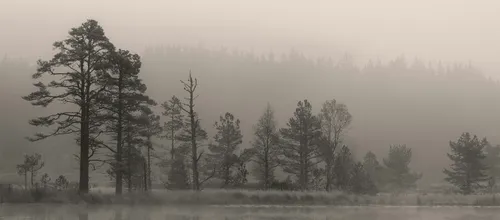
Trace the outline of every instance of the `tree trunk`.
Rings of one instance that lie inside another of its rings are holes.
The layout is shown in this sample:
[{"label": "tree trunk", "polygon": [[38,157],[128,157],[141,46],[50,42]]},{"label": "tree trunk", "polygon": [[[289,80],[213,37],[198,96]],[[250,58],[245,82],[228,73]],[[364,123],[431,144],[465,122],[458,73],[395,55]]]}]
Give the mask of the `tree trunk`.
[{"label": "tree trunk", "polygon": [[195,120],[194,108],[194,104],[193,102],[194,100],[193,93],[190,93],[190,112],[191,130],[191,134],[192,154],[192,166],[193,186],[193,190],[199,191],[200,189],[199,183],[198,162],[198,155],[197,151],[196,134],[197,123]]},{"label": "tree trunk", "polygon": [[31,188],[35,187],[34,186],[34,169],[32,168],[30,172]]},{"label": "tree trunk", "polygon": [[28,188],[28,184],[27,186],[28,182],[28,174],[26,169],[24,174],[25,180],[25,190],[29,189]]},{"label": "tree trunk", "polygon": [[116,158],[116,162],[115,173],[116,171],[115,180],[115,194],[120,195],[122,194],[123,189],[122,156],[122,144],[123,144],[122,140],[123,124],[122,126],[123,116],[123,106],[122,89],[123,77],[121,73],[120,73],[119,77],[118,98],[118,111],[117,134],[117,141]]},{"label": "tree trunk", "polygon": [[[175,141],[175,131],[174,126],[172,126],[171,131],[171,153],[170,151],[171,155],[171,160],[173,163],[175,152],[175,145],[174,147]],[[174,117],[173,113],[171,118],[172,122],[174,122]]]},{"label": "tree trunk", "polygon": [[152,186],[151,173],[152,173],[151,168],[151,151],[152,145],[151,138],[152,137],[148,136],[147,160],[147,185],[150,191]]},{"label": "tree trunk", "polygon": [[89,156],[88,158],[89,152],[89,124],[88,105],[84,105],[82,108],[81,134],[80,153],[80,165],[79,188],[79,192],[85,194],[89,192]]},{"label": "tree trunk", "polygon": [[148,173],[146,162],[145,160],[143,163],[143,179],[144,191],[147,192],[148,192],[149,188],[148,190],[148,177],[147,173]]},{"label": "tree trunk", "polygon": [[127,178],[128,192],[132,192],[132,169],[131,162],[132,160],[131,155],[132,147],[131,142],[130,131],[128,131],[128,144],[127,149],[128,147],[127,156],[128,156],[127,161],[127,169],[128,173]]},{"label": "tree trunk", "polygon": [[[224,169],[224,188],[227,188],[230,184],[230,166],[229,162],[225,162]],[[226,161],[228,160],[227,158]]]},{"label": "tree trunk", "polygon": [[269,166],[269,162],[267,156],[268,158],[267,153],[267,152],[266,150],[264,165],[264,189],[267,190],[269,189],[269,184],[270,186],[269,180],[270,182]]},{"label": "tree trunk", "polygon": [[326,170],[325,168],[326,174],[326,182],[325,189],[328,193],[329,192],[331,191],[332,177],[331,173],[332,169],[332,164],[331,160],[327,160],[326,163]]}]

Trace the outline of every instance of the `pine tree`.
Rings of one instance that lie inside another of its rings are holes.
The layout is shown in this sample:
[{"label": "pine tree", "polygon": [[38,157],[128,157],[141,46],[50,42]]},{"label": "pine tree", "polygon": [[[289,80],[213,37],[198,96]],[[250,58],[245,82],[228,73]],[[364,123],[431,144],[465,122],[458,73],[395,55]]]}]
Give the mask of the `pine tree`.
[{"label": "pine tree", "polygon": [[279,147],[279,134],[277,128],[277,124],[274,115],[274,111],[269,104],[268,104],[263,114],[259,119],[258,123],[254,127],[254,139],[252,143],[251,154],[252,152],[252,160],[256,165],[255,171],[254,173],[265,189],[269,189],[274,181],[274,171],[279,165],[280,148]]},{"label": "pine tree", "polygon": [[145,165],[144,163],[145,170],[144,177],[145,181],[144,186],[145,191],[151,190],[152,184],[152,170],[151,166],[152,158],[153,151],[154,151],[152,138],[160,135],[163,130],[160,124],[160,117],[153,112],[150,108],[145,108],[142,112],[140,119],[142,128],[140,132],[141,137],[144,139],[143,147],[145,148]]},{"label": "pine tree", "polygon": [[282,151],[283,159],[281,162],[285,172],[296,176],[298,180],[301,191],[307,190],[309,183],[311,180],[312,171],[319,162],[319,155],[317,144],[321,134],[320,127],[320,123],[317,117],[312,114],[312,105],[306,100],[298,102],[296,110],[293,117],[288,120],[287,127],[280,129],[280,133],[283,139]]},{"label": "pine tree", "polygon": [[239,158],[235,153],[242,141],[243,136],[242,136],[240,128],[240,121],[234,117],[231,113],[227,112],[224,116],[220,116],[220,121],[215,123],[214,127],[216,128],[217,132],[214,137],[215,144],[211,144],[209,147],[210,153],[210,157],[217,170],[217,178],[221,179],[223,183],[222,187],[228,187],[232,181],[233,177],[235,171],[233,170],[239,162]]},{"label": "pine tree", "polygon": [[491,177],[490,184],[493,188],[496,184],[496,183],[500,177],[500,147],[499,145],[495,146],[488,145],[484,148],[485,156],[484,163],[488,168],[488,176],[490,176]]},{"label": "pine tree", "polygon": [[167,101],[162,104],[163,110],[164,108],[163,116],[166,116],[168,121],[164,125],[164,129],[166,133],[165,138],[171,141],[170,158],[173,161],[176,154],[175,149],[176,148],[175,143],[176,137],[183,126],[183,118],[181,104],[180,100],[176,96],[172,96],[171,100]]},{"label": "pine tree", "polygon": [[444,173],[447,177],[444,179],[457,187],[462,194],[468,194],[472,193],[476,190],[485,187],[480,183],[483,183],[489,179],[486,173],[488,168],[483,161],[486,157],[483,150],[488,144],[486,138],[479,140],[476,135],[473,136],[467,132],[461,135],[459,139],[455,142],[450,141],[451,153],[447,154],[452,163],[450,169],[444,169]]},{"label": "pine tree", "polygon": [[60,112],[30,120],[32,126],[55,127],[53,131],[47,134],[37,133],[34,138],[29,138],[32,142],[55,136],[73,134],[79,134],[80,154],[80,170],[79,191],[86,194],[89,190],[89,160],[91,136],[97,127],[101,126],[101,121],[97,120],[100,109],[96,107],[96,100],[105,87],[100,84],[102,80],[102,73],[108,69],[109,53],[115,49],[105,35],[101,26],[94,20],[88,20],[79,27],[70,29],[68,38],[62,41],[55,42],[53,46],[58,51],[50,61],[38,61],[37,73],[32,76],[35,80],[47,75],[56,78],[47,84],[40,81],[33,85],[39,90],[23,98],[35,106],[46,107],[52,103],[57,102],[64,104],[70,104],[76,107],[76,111]]},{"label": "pine tree", "polygon": [[113,138],[116,142],[116,148],[107,147],[112,152],[114,161],[111,164],[116,167],[115,172],[115,190],[117,195],[122,193],[123,152],[124,136],[124,126],[126,118],[134,117],[134,114],[141,110],[141,106],[155,104],[154,101],[144,94],[147,88],[138,77],[140,72],[141,64],[140,58],[137,54],[133,54],[128,51],[120,50],[113,52],[110,60],[111,66],[109,73],[106,76],[106,90],[100,97],[101,105],[105,106],[106,111],[105,116],[108,121],[107,128]]},{"label": "pine tree", "polygon": [[388,157],[389,158],[383,159],[384,164],[387,168],[388,174],[389,176],[387,181],[393,189],[399,191],[408,189],[416,187],[416,181],[420,179],[423,175],[411,171],[409,167],[411,160],[412,154],[412,150],[405,145],[394,145],[390,147]]},{"label": "pine tree", "polygon": [[185,164],[185,159],[183,155],[177,155],[173,157],[175,158],[171,164],[171,168],[168,173],[168,182],[166,187],[169,189],[173,189],[182,190],[189,189],[189,179],[187,171],[187,168]]}]

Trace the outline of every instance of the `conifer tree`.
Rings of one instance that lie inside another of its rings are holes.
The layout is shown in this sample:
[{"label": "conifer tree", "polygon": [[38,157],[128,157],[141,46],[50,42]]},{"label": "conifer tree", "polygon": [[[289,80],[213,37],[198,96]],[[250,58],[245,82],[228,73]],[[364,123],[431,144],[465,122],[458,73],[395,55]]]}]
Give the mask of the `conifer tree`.
[{"label": "conifer tree", "polygon": [[312,114],[312,105],[306,100],[298,102],[297,107],[292,118],[290,118],[286,128],[280,129],[280,133],[283,139],[282,147],[282,152],[283,158],[281,162],[285,172],[296,176],[301,190],[307,190],[313,170],[320,161],[320,156],[317,145],[321,133],[320,128],[320,122],[318,118]]},{"label": "conifer tree", "polygon": [[481,184],[488,180],[487,171],[488,167],[484,163],[485,155],[483,150],[489,144],[485,137],[480,141],[476,135],[472,135],[467,132],[461,135],[459,139],[455,142],[449,141],[451,152],[447,154],[452,163],[450,169],[444,169],[444,173],[446,176],[445,180],[457,187],[462,194],[470,194],[476,191],[476,190],[485,187]]},{"label": "conifer tree", "polygon": [[171,141],[170,156],[170,160],[174,160],[176,146],[175,145],[176,137],[183,126],[183,118],[181,104],[180,100],[174,95],[169,101],[165,101],[162,105],[164,111],[162,114],[167,117],[167,121],[164,125],[165,134],[165,138]]},{"label": "conifer tree", "polygon": [[383,160],[384,165],[387,167],[388,177],[387,181],[394,190],[400,191],[405,190],[416,187],[416,183],[422,176],[422,174],[417,173],[410,171],[409,165],[411,161],[412,155],[412,150],[405,145],[394,145],[390,147],[388,157]]},{"label": "conifer tree", "polygon": [[151,109],[147,108],[142,111],[140,118],[142,127],[140,134],[144,141],[143,147],[145,148],[145,165],[144,163],[145,170],[144,177],[145,181],[144,186],[145,191],[151,190],[152,184],[152,168],[151,166],[153,153],[154,149],[153,145],[153,137],[160,135],[163,130],[160,124],[160,117],[154,113]]},{"label": "conifer tree", "polygon": [[496,183],[497,183],[499,178],[500,178],[500,146],[495,146],[487,145],[484,149],[485,155],[484,164],[488,167],[488,171],[487,171],[489,178],[490,176],[489,184],[492,188],[495,187]]},{"label": "conifer tree", "polygon": [[337,152],[335,157],[333,170],[335,179],[334,183],[337,189],[343,191],[348,191],[351,183],[351,178],[352,170],[355,164],[352,154],[350,150],[347,146],[344,145],[341,149]]},{"label": "conifer tree", "polygon": [[227,112],[224,116],[220,116],[220,121],[215,123],[214,127],[216,128],[217,132],[214,137],[215,144],[211,144],[209,147],[210,153],[210,159],[212,160],[212,164],[216,167],[217,171],[217,177],[223,181],[223,187],[228,187],[233,180],[236,171],[233,171],[239,163],[239,159],[235,152],[242,141],[243,136],[240,129],[240,121],[234,117],[231,113]]},{"label": "conifer tree", "polygon": [[274,111],[269,104],[268,104],[263,114],[259,119],[258,123],[254,127],[254,139],[252,143],[251,154],[252,152],[252,161],[256,164],[256,168],[254,174],[259,179],[266,190],[269,189],[274,181],[274,171],[279,165],[280,148],[279,147],[279,134],[277,128],[277,124],[274,115]]},{"label": "conifer tree", "polygon": [[54,80],[47,83],[40,81],[33,85],[39,90],[23,97],[33,105],[45,107],[55,102],[74,105],[74,111],[60,112],[30,120],[30,125],[55,128],[51,133],[37,133],[30,141],[36,141],[54,136],[74,134],[78,135],[80,150],[80,168],[79,191],[86,194],[89,189],[89,158],[92,132],[103,124],[98,119],[100,110],[97,106],[96,98],[106,89],[105,84],[101,83],[103,79],[103,74],[109,67],[109,53],[114,50],[114,46],[105,35],[103,28],[94,20],[88,20],[80,26],[71,29],[66,40],[54,42],[53,46],[58,51],[51,60],[47,61],[38,60],[37,72],[33,75],[33,79],[52,76]]},{"label": "conifer tree", "polygon": [[103,146],[107,146],[112,153],[113,160],[111,163],[115,168],[115,191],[117,195],[122,193],[122,185],[124,163],[122,159],[124,150],[124,125],[127,119],[138,122],[134,117],[141,111],[144,106],[156,104],[145,93],[147,87],[139,78],[141,63],[140,58],[137,54],[133,54],[128,51],[120,49],[111,53],[110,64],[110,70],[106,75],[106,90],[101,95],[99,100],[105,111],[105,117],[108,122],[106,130],[110,132],[110,136],[116,141],[116,147],[111,147],[102,143]]}]

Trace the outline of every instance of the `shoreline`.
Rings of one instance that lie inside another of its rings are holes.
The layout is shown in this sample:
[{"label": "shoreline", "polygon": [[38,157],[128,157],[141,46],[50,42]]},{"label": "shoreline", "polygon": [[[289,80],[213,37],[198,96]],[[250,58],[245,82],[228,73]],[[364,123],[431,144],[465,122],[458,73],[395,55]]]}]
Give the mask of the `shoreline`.
[{"label": "shoreline", "polygon": [[112,193],[92,192],[81,196],[75,191],[15,191],[1,195],[1,204],[75,204],[98,205],[162,205],[187,206],[250,207],[373,207],[463,207],[485,207],[490,206],[495,207],[500,206],[500,195],[495,194],[473,195],[443,194],[402,194],[356,195],[339,192],[306,192],[284,191],[255,191],[233,190],[219,190],[211,189],[198,192],[192,191],[180,191],[154,190],[148,193],[137,192],[133,193],[125,193],[119,197]]}]

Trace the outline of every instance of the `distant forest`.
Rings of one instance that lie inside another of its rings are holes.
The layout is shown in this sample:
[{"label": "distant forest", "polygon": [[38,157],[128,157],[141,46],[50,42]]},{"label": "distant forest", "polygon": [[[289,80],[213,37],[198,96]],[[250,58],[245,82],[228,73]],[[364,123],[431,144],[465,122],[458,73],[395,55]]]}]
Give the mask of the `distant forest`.
[{"label": "distant forest", "polygon": [[[459,64],[447,65],[436,62],[429,63],[400,57],[385,63],[372,61],[362,66],[355,65],[348,55],[340,60],[324,59],[312,60],[296,51],[285,54],[258,55],[245,52],[224,49],[212,50],[200,47],[166,46],[146,49],[141,58],[140,78],[147,87],[146,93],[159,104],[152,108],[156,114],[161,115],[161,103],[170,100],[174,95],[184,102],[187,95],[180,80],[186,80],[190,71],[198,82],[196,107],[201,127],[207,131],[208,143],[214,143],[215,128],[214,123],[228,111],[240,122],[242,140],[239,149],[250,149],[254,140],[254,128],[269,103],[274,111],[278,128],[285,128],[300,101],[309,100],[314,115],[319,114],[324,102],[333,99],[346,105],[353,121],[346,130],[343,145],[348,146],[355,159],[362,161],[369,150],[380,159],[388,157],[390,146],[406,146],[412,149],[411,169],[423,174],[417,185],[444,182],[443,168],[448,167],[451,162],[446,156],[450,149],[449,141],[458,139],[463,132],[470,132],[486,138],[493,144],[500,142],[500,118],[496,116],[500,110],[500,104],[496,101],[500,96],[500,88],[496,82],[483,76],[478,69],[469,64]],[[35,116],[42,116],[68,107],[55,104],[46,109],[33,107],[20,98],[33,91],[31,76],[37,68],[24,61],[5,58],[0,63],[0,100],[2,104],[0,139],[3,172],[15,172],[15,165],[22,161],[23,152],[42,152],[46,165],[47,172],[56,174],[78,172],[78,166],[72,154],[79,152],[73,137],[59,137],[33,143],[24,139],[40,130],[28,125],[27,121]],[[153,137],[154,147],[168,154],[169,141],[161,138]],[[163,173],[160,166],[153,169],[158,176]],[[282,170],[276,175],[284,180],[287,176]],[[107,169],[95,171],[105,174]],[[162,115],[161,123],[167,120]],[[256,178],[249,174],[249,179]]]}]

